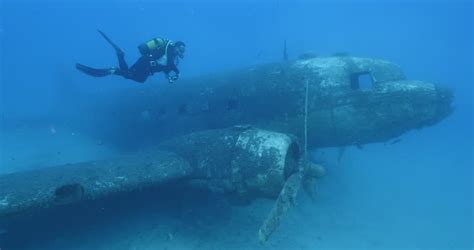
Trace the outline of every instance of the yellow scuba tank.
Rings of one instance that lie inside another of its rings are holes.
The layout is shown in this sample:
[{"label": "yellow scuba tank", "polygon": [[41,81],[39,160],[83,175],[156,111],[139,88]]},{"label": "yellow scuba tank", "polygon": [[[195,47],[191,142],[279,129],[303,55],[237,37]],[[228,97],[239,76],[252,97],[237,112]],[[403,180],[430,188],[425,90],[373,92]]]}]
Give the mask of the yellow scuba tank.
[{"label": "yellow scuba tank", "polygon": [[170,41],[166,39],[160,38],[155,38],[150,40],[139,45],[138,48],[141,54],[144,55],[155,55],[160,54],[157,56],[159,56],[165,53],[165,49]]}]

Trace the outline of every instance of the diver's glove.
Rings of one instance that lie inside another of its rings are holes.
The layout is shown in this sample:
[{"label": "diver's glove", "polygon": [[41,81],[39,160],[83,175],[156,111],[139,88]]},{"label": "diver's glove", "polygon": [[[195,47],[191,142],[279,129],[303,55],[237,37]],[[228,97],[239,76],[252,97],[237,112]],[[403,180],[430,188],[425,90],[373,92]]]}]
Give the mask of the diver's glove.
[{"label": "diver's glove", "polygon": [[169,74],[168,78],[168,82],[170,83],[173,83],[179,79],[179,75],[177,74],[173,75],[175,76],[170,76]]}]

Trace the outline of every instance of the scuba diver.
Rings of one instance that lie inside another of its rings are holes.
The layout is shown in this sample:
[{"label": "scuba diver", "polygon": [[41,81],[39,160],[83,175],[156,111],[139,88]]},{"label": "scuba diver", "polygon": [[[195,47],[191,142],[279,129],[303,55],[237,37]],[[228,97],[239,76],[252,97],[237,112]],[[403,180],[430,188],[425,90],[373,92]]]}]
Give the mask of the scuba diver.
[{"label": "scuba diver", "polygon": [[[158,72],[164,72],[169,82],[172,83],[178,80],[180,71],[177,67],[180,58],[184,58],[185,44],[180,41],[172,42],[171,40],[160,38],[156,38],[137,46],[142,56],[129,68],[125,60],[123,51],[102,32],[103,31],[97,30],[109,44],[115,49],[118,58],[119,68],[115,67],[99,69],[89,67],[82,64],[76,63],[76,68],[81,71],[89,75],[97,77],[102,77],[110,75],[116,75],[142,83],[151,75]],[[174,72],[174,74],[169,73]]]}]

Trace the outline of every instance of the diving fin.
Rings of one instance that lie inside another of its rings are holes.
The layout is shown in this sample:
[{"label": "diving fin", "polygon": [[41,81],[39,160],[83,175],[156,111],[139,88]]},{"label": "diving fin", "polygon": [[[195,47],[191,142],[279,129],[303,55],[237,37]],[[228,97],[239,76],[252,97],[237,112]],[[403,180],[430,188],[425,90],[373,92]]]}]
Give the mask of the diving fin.
[{"label": "diving fin", "polygon": [[124,53],[121,48],[114,43],[105,33],[100,30],[97,31],[102,35],[102,36],[115,50],[117,54],[122,54]]},{"label": "diving fin", "polygon": [[86,74],[96,77],[103,77],[109,75],[114,74],[116,69],[115,68],[99,69],[93,68],[77,63],[76,64],[76,68],[80,71]]}]

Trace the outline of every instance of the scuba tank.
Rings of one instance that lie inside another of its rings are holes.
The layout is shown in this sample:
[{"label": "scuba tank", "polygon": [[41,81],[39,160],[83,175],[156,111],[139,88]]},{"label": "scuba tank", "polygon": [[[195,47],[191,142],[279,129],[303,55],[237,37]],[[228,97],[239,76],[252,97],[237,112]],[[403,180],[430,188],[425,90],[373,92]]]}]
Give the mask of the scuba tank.
[{"label": "scuba tank", "polygon": [[142,56],[143,55],[151,55],[155,56],[160,57],[165,54],[167,48],[171,41],[166,39],[160,38],[155,38],[150,40],[139,45],[138,48]]}]

